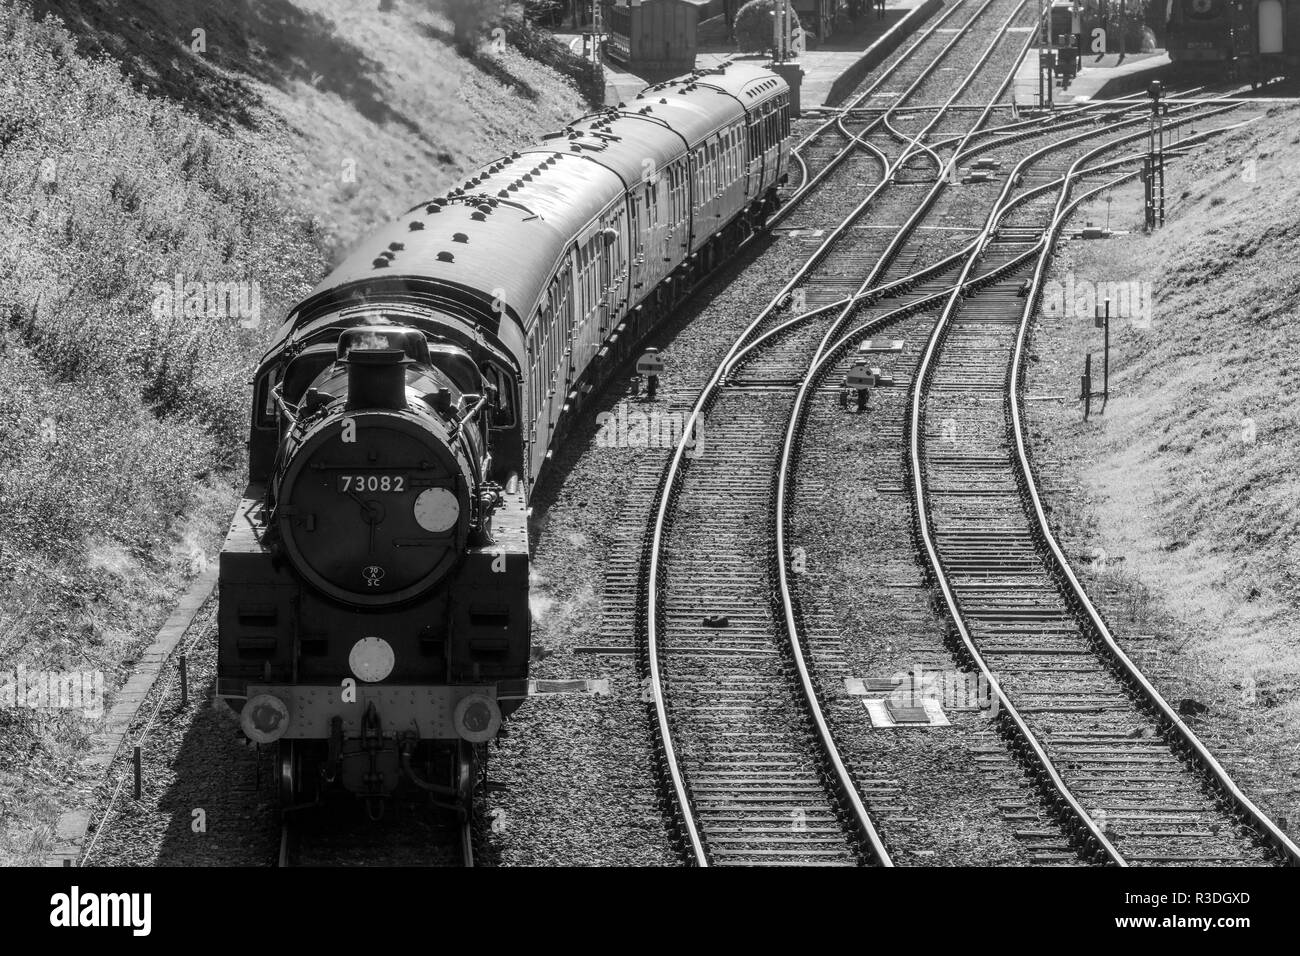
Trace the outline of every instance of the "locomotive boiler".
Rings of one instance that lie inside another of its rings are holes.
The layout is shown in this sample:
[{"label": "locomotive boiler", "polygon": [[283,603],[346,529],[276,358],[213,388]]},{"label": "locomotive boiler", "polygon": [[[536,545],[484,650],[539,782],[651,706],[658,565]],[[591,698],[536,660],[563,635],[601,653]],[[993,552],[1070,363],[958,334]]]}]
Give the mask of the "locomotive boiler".
[{"label": "locomotive boiler", "polygon": [[490,742],[527,695],[531,635],[527,520],[528,494],[585,398],[631,357],[640,340],[719,263],[768,220],[789,163],[789,102],[785,81],[757,65],[729,64],[648,87],[632,101],[584,117],[532,146],[493,161],[447,195],[419,204],[368,238],[289,313],[254,374],[248,483],[220,556],[218,694],[236,710],[248,739],[278,748],[281,804],[285,809],[316,802],[331,787],[353,792],[377,815],[399,789],[425,791],[433,802],[466,812]]}]

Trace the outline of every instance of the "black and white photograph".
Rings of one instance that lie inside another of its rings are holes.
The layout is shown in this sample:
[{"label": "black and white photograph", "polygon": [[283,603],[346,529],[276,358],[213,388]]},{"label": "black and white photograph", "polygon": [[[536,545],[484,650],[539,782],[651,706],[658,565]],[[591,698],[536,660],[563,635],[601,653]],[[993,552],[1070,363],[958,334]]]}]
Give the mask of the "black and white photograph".
[{"label": "black and white photograph", "polygon": [[838,893],[871,898],[872,912],[933,921],[943,899],[966,899],[966,919],[1005,908],[963,893],[1000,893],[1072,911],[1052,933],[1244,941],[1291,934],[1300,820],[1300,0],[0,0],[0,880],[37,895],[12,909],[16,925],[193,940],[198,900],[264,899],[273,932],[362,893],[408,914],[493,912],[473,900],[571,899],[546,919],[568,926],[606,894],[669,893],[704,919],[756,920],[755,902],[798,891],[809,913]]}]

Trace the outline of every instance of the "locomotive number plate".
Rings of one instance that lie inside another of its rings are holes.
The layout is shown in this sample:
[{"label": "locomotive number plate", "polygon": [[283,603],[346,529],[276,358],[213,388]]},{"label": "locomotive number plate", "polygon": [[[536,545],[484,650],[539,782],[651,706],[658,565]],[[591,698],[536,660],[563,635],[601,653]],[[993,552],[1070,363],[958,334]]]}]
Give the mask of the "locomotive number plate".
[{"label": "locomotive number plate", "polygon": [[408,477],[403,474],[381,474],[371,473],[363,475],[342,474],[338,476],[338,491],[345,494],[366,492],[379,493],[404,493],[408,486]]}]

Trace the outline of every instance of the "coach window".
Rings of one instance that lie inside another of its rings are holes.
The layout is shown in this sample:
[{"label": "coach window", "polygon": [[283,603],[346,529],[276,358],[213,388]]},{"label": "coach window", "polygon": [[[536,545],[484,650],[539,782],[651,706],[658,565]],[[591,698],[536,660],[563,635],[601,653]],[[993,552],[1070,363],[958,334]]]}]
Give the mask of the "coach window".
[{"label": "coach window", "polygon": [[494,392],[494,412],[491,427],[504,429],[512,428],[516,425],[514,380],[494,363],[488,363],[484,369],[486,379]]}]

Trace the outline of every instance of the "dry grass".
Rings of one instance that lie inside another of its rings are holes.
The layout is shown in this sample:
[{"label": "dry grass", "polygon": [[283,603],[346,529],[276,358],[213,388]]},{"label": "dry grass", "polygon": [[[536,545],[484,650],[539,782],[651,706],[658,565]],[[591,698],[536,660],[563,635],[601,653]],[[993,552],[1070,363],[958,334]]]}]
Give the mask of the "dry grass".
[{"label": "dry grass", "polygon": [[[1105,611],[1121,634],[1156,633],[1164,653],[1161,679],[1170,697],[1195,696],[1212,705],[1200,729],[1229,749],[1241,745],[1246,755],[1235,765],[1274,813],[1300,823],[1300,647],[1295,623],[1300,610],[1300,433],[1295,371],[1300,361],[1300,271],[1300,182],[1293,176],[1300,159],[1299,110],[1277,108],[1262,122],[1198,150],[1171,172],[1172,216],[1166,228],[1148,238],[1133,220],[1133,192],[1117,194],[1116,223],[1138,230],[1130,237],[1072,245],[1053,269],[1059,282],[1146,280],[1155,288],[1155,308],[1149,330],[1123,320],[1112,322],[1112,398],[1105,414],[1083,425],[1078,404],[1030,403],[1035,430],[1042,429],[1040,458],[1057,461],[1064,473],[1054,478],[1054,519],[1075,554],[1104,548],[1110,568],[1092,579],[1110,590]],[[1032,364],[1028,393],[1076,393],[1085,349],[1100,359],[1100,335],[1086,318],[1044,317],[1034,342],[1042,361]],[[1094,222],[1106,216],[1100,203],[1087,214]]]}]

